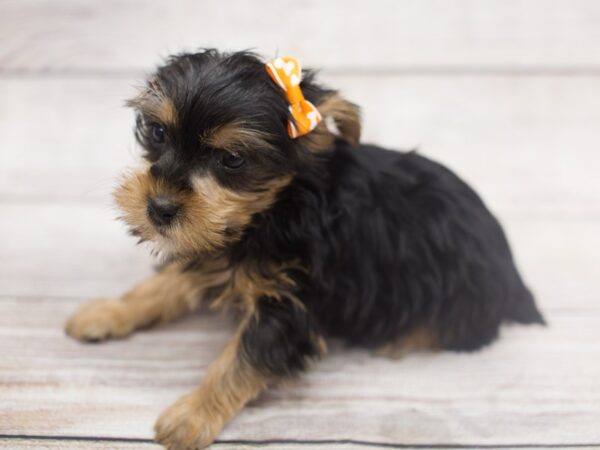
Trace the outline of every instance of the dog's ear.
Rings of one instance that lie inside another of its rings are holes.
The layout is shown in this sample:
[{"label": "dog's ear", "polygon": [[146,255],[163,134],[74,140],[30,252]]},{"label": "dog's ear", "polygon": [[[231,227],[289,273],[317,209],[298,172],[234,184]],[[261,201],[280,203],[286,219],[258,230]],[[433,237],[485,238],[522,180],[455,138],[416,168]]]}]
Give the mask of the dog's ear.
[{"label": "dog's ear", "polygon": [[314,104],[322,116],[322,120],[313,131],[298,138],[311,152],[321,152],[332,148],[335,138],[341,138],[352,145],[356,145],[360,142],[361,128],[360,110],[358,106],[342,97],[337,91],[328,89],[320,85],[316,80],[316,72],[309,69],[303,72],[303,79],[301,83],[302,90],[307,100]]},{"label": "dog's ear", "polygon": [[313,152],[321,152],[331,148],[336,137],[340,138],[353,145],[357,145],[360,141],[361,129],[360,111],[358,106],[340,96],[336,91],[323,94],[316,102],[314,102],[323,119],[313,131],[301,137],[302,142],[307,148]]},{"label": "dog's ear", "polygon": [[325,97],[317,107],[324,119],[331,117],[341,137],[349,143],[356,146],[360,141],[361,129],[360,111],[358,106],[342,97],[337,92]]}]

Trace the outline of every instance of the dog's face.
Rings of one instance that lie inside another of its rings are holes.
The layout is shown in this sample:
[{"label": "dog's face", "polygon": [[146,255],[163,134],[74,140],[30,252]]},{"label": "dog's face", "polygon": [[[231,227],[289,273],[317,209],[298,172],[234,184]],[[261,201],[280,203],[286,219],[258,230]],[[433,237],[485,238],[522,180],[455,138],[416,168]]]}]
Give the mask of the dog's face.
[{"label": "dog's face", "polygon": [[[214,252],[239,239],[254,215],[268,209],[274,202],[279,191],[289,184],[298,171],[307,169],[310,154],[331,144],[331,135],[323,128],[312,137],[312,141],[293,140],[288,136],[286,126],[289,115],[288,103],[280,90],[270,79],[261,60],[249,53],[218,54],[215,50],[173,57],[153,75],[140,94],[129,102],[137,114],[135,135],[144,151],[145,165],[127,176],[114,196],[132,233],[155,244],[156,250],[172,256]],[[326,91],[306,85],[316,102],[326,98],[335,110],[344,110],[338,98]]]}]

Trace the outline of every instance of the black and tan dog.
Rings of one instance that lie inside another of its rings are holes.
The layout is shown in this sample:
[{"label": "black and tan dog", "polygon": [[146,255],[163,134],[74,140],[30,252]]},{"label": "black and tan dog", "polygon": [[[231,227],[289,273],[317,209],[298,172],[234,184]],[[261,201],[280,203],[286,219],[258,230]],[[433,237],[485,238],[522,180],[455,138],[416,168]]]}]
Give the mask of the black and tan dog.
[{"label": "black and tan dog", "polygon": [[126,177],[114,196],[131,231],[164,255],[167,262],[158,274],[117,299],[99,301],[82,307],[67,323],[67,332],[75,338],[92,341],[125,336],[144,326],[171,321],[207,302],[216,307],[231,307],[239,315],[239,327],[220,357],[208,368],[201,386],[179,400],[162,414],[155,427],[157,440],[172,450],[202,448],[210,444],[235,413],[271,384],[298,374],[326,351],[325,338],[331,336],[392,355],[418,350],[476,350],[496,339],[501,322],[544,323],[532,297],[518,273],[502,228],[474,191],[447,169],[413,152],[403,153],[359,144],[360,124],[358,108],[334,91],[318,86],[310,70],[292,81],[324,120],[319,122],[310,117],[308,129],[301,129],[297,101],[275,78],[256,55],[246,52],[226,54],[208,50],[173,57],[153,75],[140,95],[128,103],[137,111],[136,136],[145,153],[144,167]]}]

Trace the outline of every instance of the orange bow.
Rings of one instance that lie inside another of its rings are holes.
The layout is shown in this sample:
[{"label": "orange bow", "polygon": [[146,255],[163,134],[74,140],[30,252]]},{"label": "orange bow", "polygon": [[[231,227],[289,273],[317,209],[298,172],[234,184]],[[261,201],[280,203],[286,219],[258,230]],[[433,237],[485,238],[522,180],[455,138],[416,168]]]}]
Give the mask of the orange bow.
[{"label": "orange bow", "polygon": [[300,85],[302,78],[301,66],[298,60],[292,57],[280,57],[266,64],[267,71],[275,83],[283,90],[290,105],[289,109],[294,120],[288,121],[288,132],[291,138],[293,139],[311,132],[318,124],[323,119],[315,106],[304,98]]}]

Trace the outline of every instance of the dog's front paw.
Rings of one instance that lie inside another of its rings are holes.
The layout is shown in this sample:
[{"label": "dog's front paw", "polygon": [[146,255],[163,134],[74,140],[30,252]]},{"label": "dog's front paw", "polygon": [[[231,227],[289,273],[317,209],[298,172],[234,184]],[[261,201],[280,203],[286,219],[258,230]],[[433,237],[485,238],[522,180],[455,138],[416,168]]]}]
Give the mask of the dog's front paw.
[{"label": "dog's front paw", "polygon": [[195,394],[190,394],[183,397],[162,413],[155,425],[155,439],[169,450],[197,450],[204,449],[212,443],[221,430],[224,424],[222,419],[216,414],[212,414],[203,408]]},{"label": "dog's front paw", "polygon": [[67,322],[65,329],[66,333],[79,340],[91,342],[104,340],[110,337],[123,337],[129,335],[133,330],[132,322],[128,318],[125,305],[121,301],[113,299],[107,300],[99,300],[89,304],[83,305]]}]

